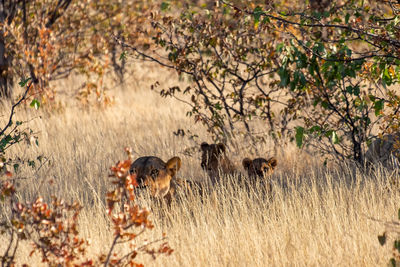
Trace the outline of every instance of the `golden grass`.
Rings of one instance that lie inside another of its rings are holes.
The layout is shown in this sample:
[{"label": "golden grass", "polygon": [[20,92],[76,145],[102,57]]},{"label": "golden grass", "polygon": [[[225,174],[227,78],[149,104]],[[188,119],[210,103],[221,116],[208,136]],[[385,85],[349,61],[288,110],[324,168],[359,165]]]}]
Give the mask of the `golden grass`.
[{"label": "golden grass", "polygon": [[[175,202],[170,209],[155,207],[144,198],[140,202],[149,204],[154,210],[152,217],[156,227],[144,237],[149,240],[158,239],[164,231],[171,246],[176,251],[169,257],[162,256],[155,261],[146,256],[139,259],[151,266],[385,266],[390,256],[390,246],[380,247],[377,237],[384,229],[383,225],[370,219],[374,218],[385,221],[394,219],[400,206],[399,190],[391,189],[388,180],[388,174],[382,171],[369,175],[362,174],[349,167],[328,170],[321,163],[318,157],[299,151],[292,144],[278,150],[278,170],[272,177],[274,185],[272,198],[262,196],[259,189],[249,193],[232,182],[215,188],[217,199],[207,196],[203,201],[197,196]],[[88,255],[104,252],[111,244],[112,232],[106,218],[104,205],[105,193],[110,187],[108,179],[109,167],[119,160],[125,158],[123,147],[131,146],[136,157],[154,155],[166,160],[175,155],[182,158],[183,166],[177,177],[202,181],[206,177],[200,167],[200,151],[188,156],[183,153],[185,149],[198,146],[203,141],[211,141],[204,129],[185,116],[186,108],[183,104],[171,99],[163,99],[147,88],[157,78],[162,85],[175,83],[172,77],[157,69],[147,69],[137,73],[133,82],[113,91],[116,97],[116,105],[103,111],[95,109],[83,110],[77,105],[67,105],[63,113],[43,116],[28,123],[30,127],[39,133],[39,146],[16,146],[11,153],[28,158],[33,158],[42,154],[51,160],[37,172],[25,166],[19,174],[30,179],[21,183],[21,199],[32,199],[37,193],[48,199],[52,195],[81,202],[85,207],[80,216],[80,227],[82,235],[90,239],[92,244]],[[244,157],[272,156],[272,142],[258,145],[259,154],[255,155],[248,144],[237,139],[227,152],[243,173],[240,163]],[[18,263],[28,262],[33,265],[40,266],[37,257],[29,258],[30,247],[25,243],[18,255]],[[199,135],[198,139],[192,140],[186,137],[178,137],[171,133],[179,128],[188,129]],[[22,118],[37,116],[36,112],[19,110],[17,117]],[[60,85],[68,90],[76,84],[72,80]],[[4,239],[0,248],[1,253],[5,244]],[[55,184],[49,185],[48,180],[54,180]],[[226,177],[234,181],[238,177]]]}]

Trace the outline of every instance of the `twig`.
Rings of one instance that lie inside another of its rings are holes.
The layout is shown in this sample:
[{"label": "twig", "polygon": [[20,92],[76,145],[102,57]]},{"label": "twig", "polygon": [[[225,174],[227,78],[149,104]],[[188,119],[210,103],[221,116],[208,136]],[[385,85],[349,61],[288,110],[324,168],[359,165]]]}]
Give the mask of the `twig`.
[{"label": "twig", "polygon": [[14,111],[17,106],[21,104],[21,102],[25,100],[27,97],[28,91],[29,91],[32,84],[32,82],[30,82],[22,96],[19,100],[19,101],[12,105],[11,112],[8,123],[7,124],[0,132],[0,136],[4,134],[4,133],[12,124],[12,119],[14,115],[15,111]]}]

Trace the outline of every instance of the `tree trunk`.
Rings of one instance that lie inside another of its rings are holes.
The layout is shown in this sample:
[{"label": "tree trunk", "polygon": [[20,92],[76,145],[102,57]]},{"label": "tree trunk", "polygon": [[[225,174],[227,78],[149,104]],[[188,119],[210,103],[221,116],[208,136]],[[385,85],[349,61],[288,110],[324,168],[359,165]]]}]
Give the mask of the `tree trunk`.
[{"label": "tree trunk", "polygon": [[[9,59],[8,59],[5,45],[4,32],[3,28],[1,28],[0,31],[0,98],[10,98],[12,94],[11,89],[11,87],[9,83]],[[4,25],[6,17],[6,11],[4,5],[0,5],[0,25]]]}]

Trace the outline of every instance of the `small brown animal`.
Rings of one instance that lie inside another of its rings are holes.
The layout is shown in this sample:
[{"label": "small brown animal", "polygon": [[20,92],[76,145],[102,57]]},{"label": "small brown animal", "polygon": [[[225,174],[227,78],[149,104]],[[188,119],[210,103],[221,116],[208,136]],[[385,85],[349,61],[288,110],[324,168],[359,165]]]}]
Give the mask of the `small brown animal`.
[{"label": "small brown animal", "polygon": [[377,163],[383,164],[382,165],[387,168],[398,168],[400,151],[399,149],[400,141],[400,133],[394,134],[385,135],[381,138],[375,139],[371,144],[365,154],[365,159],[367,166],[371,166]]},{"label": "small brown animal", "polygon": [[254,182],[258,181],[265,185],[265,188],[269,194],[272,192],[272,184],[270,180],[265,178],[272,174],[277,165],[277,159],[274,157],[272,157],[267,160],[263,158],[257,158],[252,160],[248,158],[243,159],[242,164],[244,168],[247,172],[250,179],[248,180],[249,184],[247,185],[254,185]]},{"label": "small brown animal", "polygon": [[167,164],[158,157],[150,156],[141,157],[134,161],[131,165],[130,169],[130,173],[135,173],[137,181],[140,187],[149,187],[152,196],[158,198],[162,198],[166,196],[170,189],[171,181],[181,167],[181,159],[178,157],[174,157],[167,161]]},{"label": "small brown animal", "polygon": [[257,158],[252,160],[248,158],[243,159],[242,163],[244,168],[247,172],[249,177],[254,178],[258,178],[256,177],[263,179],[267,176],[271,175],[274,171],[277,165],[277,159],[274,157],[272,157],[267,160],[263,158]]},{"label": "small brown animal", "polygon": [[219,177],[220,172],[223,174],[233,174],[236,170],[235,166],[229,159],[225,153],[226,149],[225,145],[221,143],[215,144],[209,144],[204,141],[201,145],[202,155],[201,166],[203,170],[207,171],[207,172],[211,179],[212,183],[215,183]]}]

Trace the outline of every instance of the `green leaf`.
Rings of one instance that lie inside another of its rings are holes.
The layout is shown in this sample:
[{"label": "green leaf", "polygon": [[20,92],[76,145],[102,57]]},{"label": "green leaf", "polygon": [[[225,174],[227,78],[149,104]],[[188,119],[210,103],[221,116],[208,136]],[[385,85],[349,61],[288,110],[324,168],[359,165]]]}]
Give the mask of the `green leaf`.
[{"label": "green leaf", "polygon": [[304,128],[302,127],[296,127],[296,134],[295,139],[296,137],[296,143],[299,148],[301,148],[302,144],[303,144],[304,132]]},{"label": "green leaf", "polygon": [[352,86],[348,86],[346,87],[346,91],[350,94],[357,96],[359,96],[360,91],[360,87],[358,85],[354,87]]},{"label": "green leaf", "polygon": [[339,139],[337,135],[336,131],[332,131],[331,138],[331,140],[333,144],[337,144],[339,143]]},{"label": "green leaf", "polygon": [[355,70],[351,68],[347,68],[345,71],[345,74],[350,77],[355,78],[356,76],[356,74]]},{"label": "green leaf", "polygon": [[311,133],[318,133],[319,136],[321,129],[321,127],[317,125],[314,126],[309,129],[310,134]]},{"label": "green leaf", "polygon": [[280,86],[285,87],[289,84],[290,80],[290,77],[289,72],[286,68],[282,67],[278,70],[278,75],[279,75],[281,80],[280,85]]},{"label": "green leaf", "polygon": [[313,51],[319,53],[317,54],[321,54],[325,53],[325,48],[323,43],[316,43],[314,47],[313,46]]},{"label": "green leaf", "polygon": [[29,78],[24,79],[23,77],[20,82],[19,83],[19,84],[21,87],[25,87],[29,80],[31,80],[30,76]]},{"label": "green leaf", "polygon": [[284,45],[284,43],[280,43],[276,46],[276,50],[278,53],[282,52]]},{"label": "green leaf", "polygon": [[170,4],[166,2],[162,2],[161,5],[161,11],[166,11],[168,8]]},{"label": "green leaf", "polygon": [[323,101],[322,100],[321,105],[324,109],[328,109],[329,107],[329,103],[327,101]]},{"label": "green leaf", "polygon": [[11,136],[12,135],[5,135],[7,136],[3,137],[1,141],[5,143],[6,144],[10,143],[13,139]]},{"label": "green leaf", "polygon": [[269,17],[265,16],[262,22],[263,24],[270,23],[270,21]]},{"label": "green leaf", "polygon": [[400,208],[398,211],[398,218],[400,221]]},{"label": "green leaf", "polygon": [[345,50],[348,57],[351,57],[352,53],[352,50],[347,48]]},{"label": "green leaf", "polygon": [[119,59],[120,61],[125,60],[126,60],[127,56],[127,52],[125,51],[123,51],[120,55]]},{"label": "green leaf", "polygon": [[19,164],[15,163],[13,166],[15,174],[17,172],[19,168]]},{"label": "green leaf", "polygon": [[176,51],[174,52],[170,52],[168,55],[168,59],[172,62],[176,62],[176,61],[178,57],[178,53]]},{"label": "green leaf", "polygon": [[303,73],[301,71],[300,76],[300,84],[303,86],[305,86],[307,81],[306,80],[306,79]]},{"label": "green leaf", "polygon": [[381,99],[374,102],[374,104],[375,116],[379,116],[384,107],[384,101],[385,100]]},{"label": "green leaf", "polygon": [[350,17],[350,15],[348,12],[345,17],[345,24],[349,24],[348,23]]},{"label": "green leaf", "polygon": [[31,103],[30,102],[30,106],[36,109],[37,110],[38,110],[40,106],[40,102],[36,99],[33,99]]},{"label": "green leaf", "polygon": [[392,78],[391,76],[388,68],[385,68],[382,74],[382,81],[384,85],[391,85],[392,83]]},{"label": "green leaf", "polygon": [[31,168],[35,168],[36,164],[35,161],[31,160],[28,160],[28,166],[33,167]]},{"label": "green leaf", "polygon": [[216,103],[215,105],[214,103],[214,107],[218,110],[222,110],[222,107],[220,103]]},{"label": "green leaf", "polygon": [[320,12],[315,11],[314,13],[313,11],[314,18],[315,16],[318,20],[321,19],[322,15]]},{"label": "green leaf", "polygon": [[368,96],[371,101],[375,101],[376,97],[373,95],[372,94],[368,95]]},{"label": "green leaf", "polygon": [[355,86],[353,89],[353,93],[355,96],[359,96],[360,92],[360,88],[359,85]]},{"label": "green leaf", "polygon": [[257,28],[259,24],[261,15],[263,14],[263,11],[261,7],[259,6],[258,6],[254,9],[253,14],[254,22],[254,26]]},{"label": "green leaf", "polygon": [[337,17],[333,19],[333,22],[340,23],[342,22],[340,18],[338,17]]},{"label": "green leaf", "polygon": [[394,248],[397,249],[398,252],[400,252],[400,240],[395,240],[394,243]]},{"label": "green leaf", "polygon": [[385,231],[382,235],[378,235],[378,240],[381,246],[385,245],[386,241],[386,233]]}]

